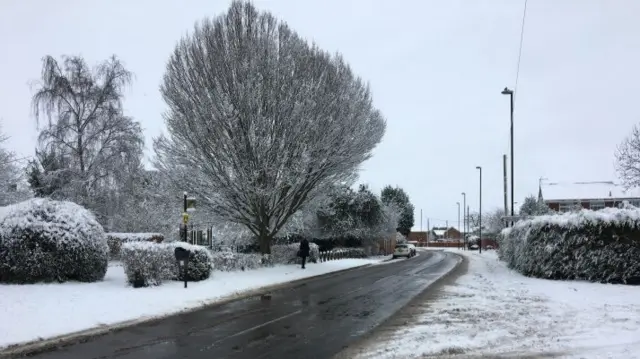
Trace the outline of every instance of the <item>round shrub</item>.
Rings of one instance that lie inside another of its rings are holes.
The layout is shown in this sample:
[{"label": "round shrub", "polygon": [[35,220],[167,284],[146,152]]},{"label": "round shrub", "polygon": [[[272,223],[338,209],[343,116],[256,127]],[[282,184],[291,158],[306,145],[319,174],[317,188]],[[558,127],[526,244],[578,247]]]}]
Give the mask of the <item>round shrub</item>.
[{"label": "round shrub", "polygon": [[129,283],[135,287],[144,287],[154,285],[159,285],[165,280],[184,280],[176,261],[174,252],[176,247],[181,247],[190,251],[189,263],[187,270],[187,281],[201,281],[209,278],[213,269],[213,257],[207,248],[182,242],[159,243],[149,242],[129,242],[123,244],[121,248],[122,263]]},{"label": "round shrub", "polygon": [[549,279],[572,279],[611,283],[640,284],[640,209],[623,209],[607,208],[599,211],[584,210],[570,213],[540,216],[517,222],[515,226],[504,230],[499,239],[499,255],[509,266],[525,275]]},{"label": "round shrub", "polygon": [[179,271],[175,258],[174,251],[176,247],[181,247],[190,251],[189,261],[187,271],[187,281],[201,281],[209,278],[214,267],[213,257],[208,249],[202,246],[193,245],[183,242],[172,242],[166,244],[171,248],[170,252],[173,257],[173,262],[175,265],[175,271],[178,275],[174,279],[184,280],[182,273],[178,273]]},{"label": "round shrub", "polygon": [[106,233],[108,248],[109,246],[109,255],[110,259],[119,259],[121,247],[123,243],[148,241],[157,243],[161,243],[164,239],[164,235],[157,233]]},{"label": "round shrub", "polygon": [[0,218],[0,282],[12,283],[61,282],[71,281],[94,282],[102,280],[106,274],[108,263],[108,247],[104,230],[90,211],[74,203],[37,198],[3,208]]}]

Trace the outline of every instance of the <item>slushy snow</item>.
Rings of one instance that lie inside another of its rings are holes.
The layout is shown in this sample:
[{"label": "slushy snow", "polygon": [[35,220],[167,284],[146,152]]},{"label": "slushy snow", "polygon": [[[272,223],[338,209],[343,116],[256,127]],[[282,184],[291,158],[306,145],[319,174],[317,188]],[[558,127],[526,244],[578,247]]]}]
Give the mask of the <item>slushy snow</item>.
[{"label": "slushy snow", "polygon": [[372,346],[360,350],[357,358],[402,358],[453,357],[457,358],[498,355],[502,358],[512,358],[527,355],[534,357],[545,354],[555,358],[640,358],[640,287],[571,281],[555,281],[525,277],[507,268],[503,262],[499,261],[494,251],[487,251],[483,253],[451,250],[466,256],[469,261],[469,270],[452,285],[445,286],[439,296],[427,303],[420,303],[415,322],[408,323],[390,336],[376,337]]}]

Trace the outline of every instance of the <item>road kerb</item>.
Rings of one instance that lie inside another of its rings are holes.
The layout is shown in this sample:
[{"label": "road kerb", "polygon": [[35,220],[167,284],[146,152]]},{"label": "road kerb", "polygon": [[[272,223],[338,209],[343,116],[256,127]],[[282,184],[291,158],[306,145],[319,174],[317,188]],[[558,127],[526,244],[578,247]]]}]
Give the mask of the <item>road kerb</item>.
[{"label": "road kerb", "polygon": [[234,301],[248,298],[260,295],[265,293],[282,289],[295,287],[311,280],[327,278],[347,272],[362,269],[374,265],[370,263],[362,265],[339,270],[331,272],[307,277],[285,282],[242,291],[232,295],[205,302],[200,305],[182,310],[161,315],[144,317],[108,325],[101,326],[45,339],[18,344],[13,344],[0,349],[0,358],[5,358],[20,357],[49,351],[58,348],[88,341],[92,338],[128,328],[134,326],[161,320],[174,316],[197,311],[207,307],[214,307],[223,305]]}]

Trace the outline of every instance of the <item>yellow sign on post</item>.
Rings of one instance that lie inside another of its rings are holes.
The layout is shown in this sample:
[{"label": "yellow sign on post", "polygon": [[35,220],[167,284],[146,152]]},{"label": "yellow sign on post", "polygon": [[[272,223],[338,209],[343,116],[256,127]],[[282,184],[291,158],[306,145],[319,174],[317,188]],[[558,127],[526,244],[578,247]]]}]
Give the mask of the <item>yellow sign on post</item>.
[{"label": "yellow sign on post", "polygon": [[184,225],[185,224],[187,224],[189,219],[189,214],[186,212],[185,211],[182,215]]}]

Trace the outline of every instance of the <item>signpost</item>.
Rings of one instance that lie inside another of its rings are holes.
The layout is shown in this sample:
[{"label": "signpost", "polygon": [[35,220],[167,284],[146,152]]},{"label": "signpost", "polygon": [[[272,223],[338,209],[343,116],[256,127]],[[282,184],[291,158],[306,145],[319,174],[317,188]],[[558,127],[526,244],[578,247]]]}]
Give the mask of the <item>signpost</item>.
[{"label": "signpost", "polygon": [[188,197],[186,190],[183,194],[183,205],[182,222],[182,226],[183,230],[182,237],[184,242],[188,242],[188,231],[189,213],[195,211],[196,205],[196,199],[193,197]]}]

